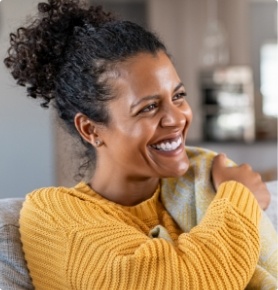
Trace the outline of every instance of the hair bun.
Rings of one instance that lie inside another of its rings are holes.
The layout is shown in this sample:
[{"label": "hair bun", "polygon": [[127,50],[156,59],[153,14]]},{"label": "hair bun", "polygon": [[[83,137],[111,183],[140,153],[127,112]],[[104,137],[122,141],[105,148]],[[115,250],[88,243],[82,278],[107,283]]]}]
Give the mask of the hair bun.
[{"label": "hair bun", "polygon": [[46,3],[39,3],[38,6],[38,11],[42,13],[45,13],[49,11],[50,9],[51,11],[51,5],[50,5]]},{"label": "hair bun", "polygon": [[38,8],[39,14],[36,20],[26,27],[20,27],[16,32],[10,34],[10,47],[8,51],[8,56],[4,61],[5,65],[11,70],[12,75],[17,81],[17,83],[23,86],[27,86],[27,95],[35,98],[39,98],[43,99],[42,106],[47,107],[50,101],[54,98],[55,80],[61,66],[64,62],[64,58],[65,54],[73,35],[78,28],[85,28],[84,24],[88,23],[93,26],[97,26],[113,19],[109,13],[104,13],[101,7],[86,7],[86,3],[76,0],[48,0],[48,3],[42,2],[38,4]]}]

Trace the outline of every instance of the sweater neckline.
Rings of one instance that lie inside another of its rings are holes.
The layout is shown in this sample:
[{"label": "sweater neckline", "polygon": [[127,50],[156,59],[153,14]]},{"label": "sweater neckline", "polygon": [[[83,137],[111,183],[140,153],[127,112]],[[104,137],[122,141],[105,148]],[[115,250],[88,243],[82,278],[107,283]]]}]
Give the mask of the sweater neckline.
[{"label": "sweater neckline", "polygon": [[88,184],[83,181],[82,181],[75,186],[76,190],[93,198],[103,205],[119,208],[120,208],[127,211],[139,214],[145,212],[147,208],[150,212],[156,213],[156,208],[159,201],[161,186],[160,182],[157,188],[153,194],[150,198],[136,205],[132,206],[127,206],[119,204],[118,204],[103,197],[98,193],[91,188]]}]

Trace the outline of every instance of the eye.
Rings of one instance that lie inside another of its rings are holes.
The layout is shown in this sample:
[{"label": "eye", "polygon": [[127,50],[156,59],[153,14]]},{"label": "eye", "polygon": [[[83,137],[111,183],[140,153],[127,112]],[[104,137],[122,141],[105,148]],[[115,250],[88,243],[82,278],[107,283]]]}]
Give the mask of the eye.
[{"label": "eye", "polygon": [[186,95],[187,96],[186,92],[181,92],[176,94],[175,94],[173,98],[173,101],[181,99],[185,99]]},{"label": "eye", "polygon": [[153,103],[145,107],[141,110],[140,111],[139,113],[145,113],[155,110],[158,106],[158,104],[157,103]]}]

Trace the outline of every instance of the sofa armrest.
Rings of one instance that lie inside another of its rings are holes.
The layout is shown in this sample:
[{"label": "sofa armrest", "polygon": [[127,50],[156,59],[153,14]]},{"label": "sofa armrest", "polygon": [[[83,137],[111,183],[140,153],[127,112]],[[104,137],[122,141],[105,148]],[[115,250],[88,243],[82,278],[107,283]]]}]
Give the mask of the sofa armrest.
[{"label": "sofa armrest", "polygon": [[12,198],[10,199],[0,199],[0,289],[11,290],[29,290],[34,289],[31,282],[22,249],[22,245],[20,240],[18,219],[19,221],[19,213],[24,199]]}]

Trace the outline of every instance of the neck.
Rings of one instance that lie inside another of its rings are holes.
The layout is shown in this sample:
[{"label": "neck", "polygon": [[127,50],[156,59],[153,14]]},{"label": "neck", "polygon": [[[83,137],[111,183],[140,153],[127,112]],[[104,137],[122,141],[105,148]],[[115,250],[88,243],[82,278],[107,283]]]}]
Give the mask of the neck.
[{"label": "neck", "polygon": [[[101,174],[97,171],[90,180],[89,184],[93,190],[105,198],[113,202],[126,206],[133,206],[138,204],[152,197],[159,184],[159,178],[134,179],[130,177],[120,177],[116,174],[112,174],[110,175],[106,173],[105,175]],[[102,176],[110,177],[102,179]]]}]

